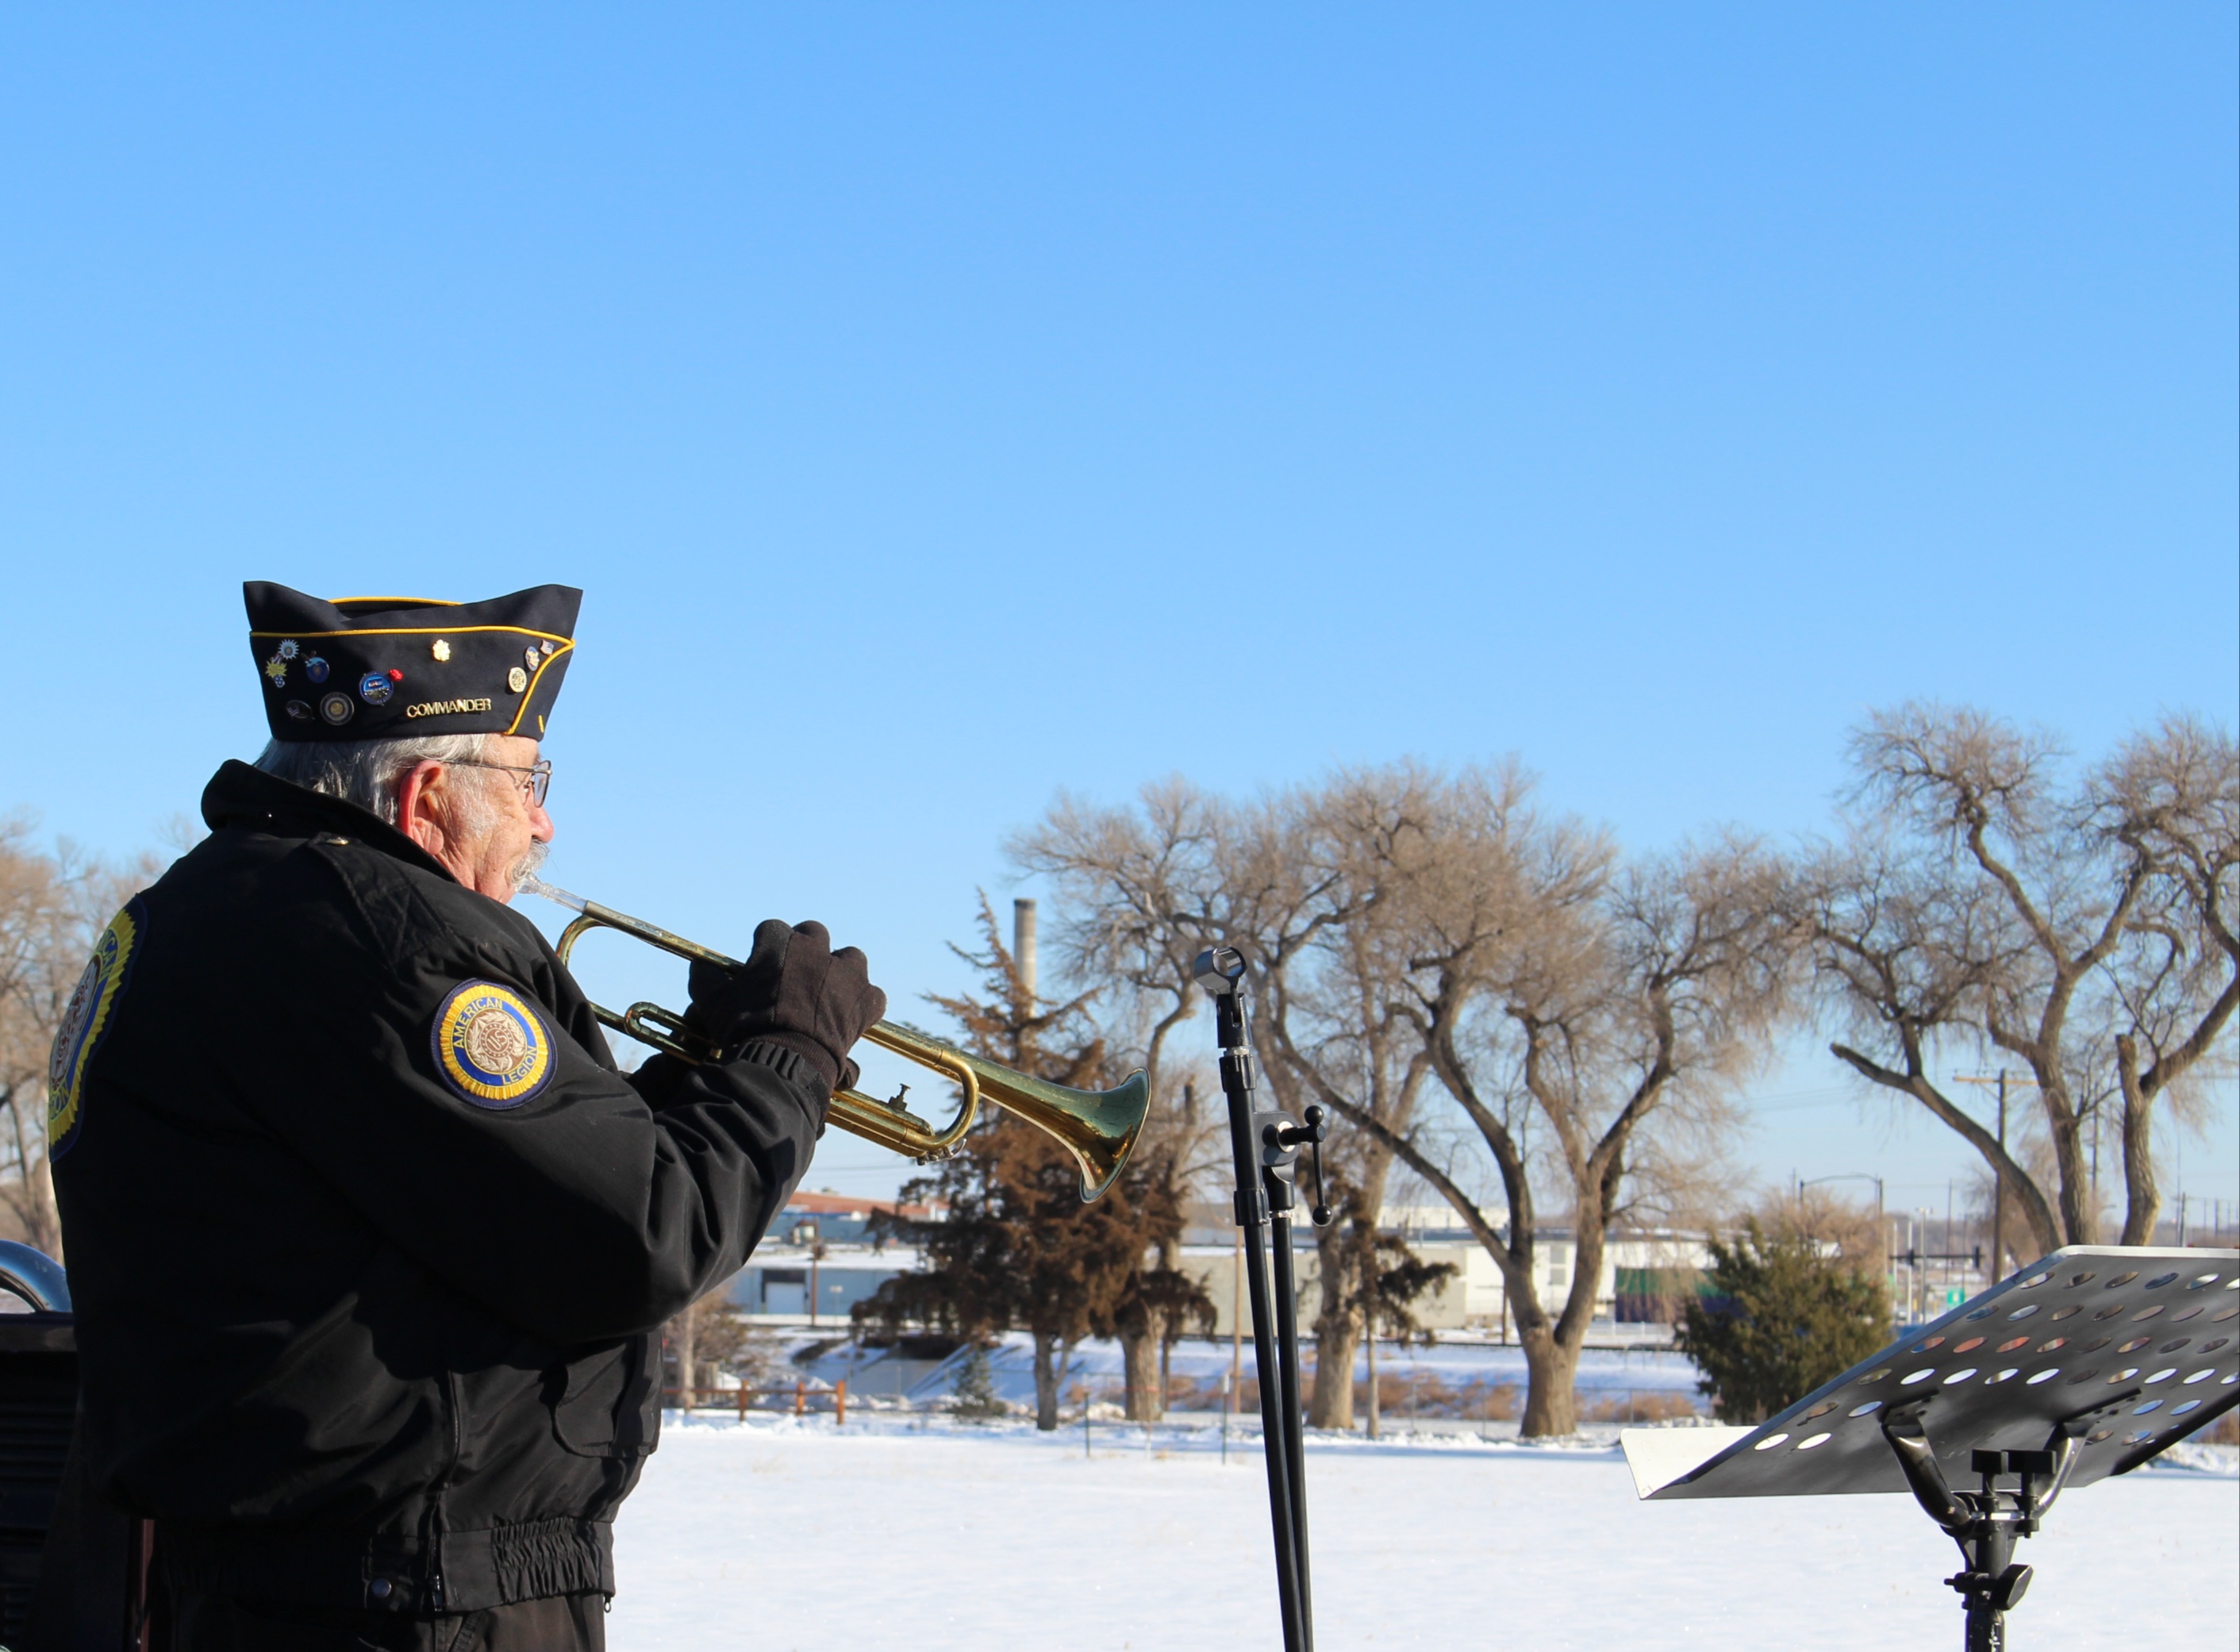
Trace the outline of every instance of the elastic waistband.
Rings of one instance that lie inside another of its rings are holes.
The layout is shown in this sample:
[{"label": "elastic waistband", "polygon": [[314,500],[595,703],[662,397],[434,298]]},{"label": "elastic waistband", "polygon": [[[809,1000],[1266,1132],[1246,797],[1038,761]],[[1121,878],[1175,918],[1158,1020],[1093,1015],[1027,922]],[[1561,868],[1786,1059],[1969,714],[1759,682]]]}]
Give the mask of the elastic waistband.
[{"label": "elastic waistband", "polygon": [[177,1590],[227,1594],[245,1598],[421,1613],[474,1611],[518,1601],[594,1591],[610,1596],[614,1594],[610,1523],[562,1517],[486,1528],[446,1530],[434,1545],[404,1535],[158,1522],[154,1555],[168,1586]]}]

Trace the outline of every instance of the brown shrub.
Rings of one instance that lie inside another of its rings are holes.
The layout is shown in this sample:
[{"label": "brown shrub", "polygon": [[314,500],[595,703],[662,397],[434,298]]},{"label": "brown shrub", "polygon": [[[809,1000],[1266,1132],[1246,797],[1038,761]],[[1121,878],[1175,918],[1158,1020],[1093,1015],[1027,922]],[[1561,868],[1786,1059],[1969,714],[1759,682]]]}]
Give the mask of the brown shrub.
[{"label": "brown shrub", "polygon": [[1700,1414],[1700,1407],[1692,1395],[1670,1390],[1649,1390],[1606,1395],[1591,1398],[1583,1391],[1578,1395],[1577,1415],[1582,1421],[1631,1423],[1659,1422]]}]

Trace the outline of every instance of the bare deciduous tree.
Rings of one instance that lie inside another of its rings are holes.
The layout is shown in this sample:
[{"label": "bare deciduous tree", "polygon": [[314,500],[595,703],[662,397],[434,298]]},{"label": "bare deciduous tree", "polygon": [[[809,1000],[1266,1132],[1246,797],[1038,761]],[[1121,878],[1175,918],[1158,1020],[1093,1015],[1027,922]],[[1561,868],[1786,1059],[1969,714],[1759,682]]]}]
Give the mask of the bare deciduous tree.
[{"label": "bare deciduous tree", "polygon": [[1806,862],[1791,891],[1792,909],[1813,943],[1813,968],[1823,1009],[1845,1035],[1830,1046],[1834,1056],[1873,1082],[1910,1096],[1975,1148],[2008,1189],[2041,1254],[2059,1246],[2057,1219],[2039,1182],[2025,1172],[2014,1141],[2005,1142],[1964,1109],[1932,1072],[1932,1059],[1954,1042],[1972,1047],[1977,1037],[1970,1010],[1985,980],[2008,966],[2017,944],[2004,929],[1999,905],[1988,890],[1924,877],[1884,833],[1855,830],[1847,843],[1821,849]]},{"label": "bare deciduous tree", "polygon": [[101,930],[131,893],[151,878],[156,868],[146,860],[120,870],[63,846],[50,854],[32,847],[28,825],[17,820],[0,823],[0,1196],[28,1242],[60,1259],[62,1238],[46,1150],[48,1064],[54,1037]]},{"label": "bare deciduous tree", "polygon": [[2152,867],[2153,890],[2145,909],[2134,922],[2122,967],[2110,971],[2110,985],[2122,1008],[2110,1042],[2120,1096],[2127,1208],[2122,1243],[2151,1244],[2161,1203],[2151,1147],[2154,1109],[2165,1096],[2189,1102],[2188,1081],[2209,1069],[2240,1004],[2240,747],[2197,719],[2174,717],[2125,743],[2093,776],[2091,829],[2125,862]]},{"label": "bare deciduous tree", "polygon": [[[2240,950],[2232,915],[2240,896],[2240,760],[2230,735],[2179,716],[2129,741],[2097,769],[2072,776],[2056,743],[1970,709],[1912,704],[1875,716],[1852,743],[1858,809],[1843,841],[1810,856],[1792,887],[1792,908],[1811,935],[1823,1009],[1844,1032],[1832,1053],[1872,1082],[1911,1097],[1973,1146],[2010,1192],[2041,1251],[2097,1241],[2100,1216],[2087,1149],[2103,1117],[2117,1123],[2126,1189],[2123,1242],[2150,1243],[2160,1207],[2150,1142],[2157,1106],[2168,1105],[2184,1122],[2202,1104],[2195,1080],[2230,1061],[2228,1036],[2240,996]],[[1997,1050],[2026,1065],[2052,1149],[2056,1175],[2050,1191],[1937,1081],[1936,1059]]]},{"label": "bare deciduous tree", "polygon": [[[1145,789],[1139,809],[1098,809],[1066,798],[1010,846],[1017,864],[1049,877],[1061,899],[1060,954],[1075,978],[1179,995],[1162,1002],[1161,1037],[1199,1009],[1189,969],[1198,950],[1218,943],[1237,946],[1254,961],[1264,1080],[1280,1104],[1294,1111],[1338,1089],[1371,1115],[1404,1130],[1429,1071],[1417,1035],[1397,1002],[1399,956],[1374,922],[1431,782],[1404,767],[1341,776],[1323,789],[1289,790],[1244,806],[1210,797],[1178,781]],[[1309,1416],[1317,1427],[1351,1425],[1350,1371],[1360,1331],[1357,1237],[1343,1223],[1316,1232],[1321,1285],[1316,1326],[1317,1369],[1339,1376],[1315,1383]],[[1328,1156],[1335,1180],[1354,1197],[1340,1202],[1373,1224],[1394,1155],[1374,1137],[1336,1142]]]},{"label": "bare deciduous tree", "polygon": [[[1685,1147],[1717,1135],[1732,1089],[1761,1061],[1788,1000],[1790,934],[1779,913],[1780,868],[1752,842],[1732,837],[1618,868],[1600,839],[1570,823],[1550,824],[1510,809],[1507,916],[1496,926],[1491,906],[1447,929],[1447,947],[1414,960],[1422,1028],[1438,1080],[1474,1127],[1499,1169],[1509,1209],[1499,1226],[1417,1142],[1393,1135],[1395,1150],[1455,1208],[1502,1271],[1529,1370],[1523,1432],[1531,1436],[1574,1431],[1576,1368],[1593,1314],[1609,1232],[1639,1197],[1643,1173],[1666,1145],[1670,1166],[1687,1163]],[[1547,1205],[1535,1181],[1553,1193],[1573,1232],[1573,1268],[1563,1302],[1551,1316],[1532,1267],[1535,1229]],[[1437,908],[1457,917],[1474,909],[1467,891],[1434,886]],[[1541,1125],[1541,1149],[1528,1151],[1521,1126],[1530,1118]],[[1388,1135],[1375,1119],[1348,1114],[1372,1135]]]},{"label": "bare deciduous tree", "polygon": [[1432,860],[1449,782],[1407,764],[1338,774],[1320,789],[1295,793],[1263,816],[1255,860],[1293,865],[1290,885],[1307,899],[1257,915],[1277,920],[1229,936],[1261,963],[1261,1054],[1269,1087],[1286,1110],[1300,1115],[1310,1102],[1376,1123],[1379,1130],[1342,1131],[1325,1149],[1338,1220],[1312,1233],[1317,1249],[1319,1302],[1315,1320],[1316,1372],[1308,1420],[1320,1428],[1352,1428],[1355,1356],[1369,1324],[1373,1282],[1366,1276],[1397,1151],[1392,1142],[1414,1131],[1432,1069],[1409,989],[1408,883]]},{"label": "bare deciduous tree", "polygon": [[[1526,1432],[1568,1432],[1573,1425],[1572,1374],[1591,1316],[1605,1232],[1628,1200],[1629,1176],[1663,1150],[1677,1164],[1689,1131],[1713,1129],[1724,1091],[1761,1050],[1787,978],[1777,869],[1751,844],[1730,841],[1617,874],[1607,841],[1572,822],[1544,823],[1529,806],[1530,783],[1514,768],[1446,776],[1401,764],[1237,806],[1175,783],[1146,790],[1138,810],[1094,810],[1068,801],[1012,846],[1020,863],[1050,877],[1063,903],[1065,957],[1081,981],[1109,980],[1122,965],[1184,976],[1197,949],[1218,942],[1240,947],[1254,963],[1263,1067],[1270,1089],[1288,1109],[1321,1102],[1357,1126],[1336,1156],[1357,1220],[1374,1224],[1393,1162],[1403,1161],[1460,1211],[1504,1273],[1532,1374]],[[1320,1236],[1323,1305],[1316,1322],[1320,1369],[1350,1375],[1360,1330],[1359,1236],[1341,1227]],[[1423,1126],[1423,1100],[1442,1092],[1454,1100],[1497,1167],[1508,1209],[1487,1215]],[[1532,1272],[1537,1180],[1553,1177],[1557,1208],[1577,1225],[1578,1271],[1559,1316],[1543,1309]],[[1350,1426],[1352,1384],[1317,1382],[1313,1421]]]},{"label": "bare deciduous tree", "polygon": [[770,1379],[777,1352],[776,1337],[762,1327],[753,1325],[730,1296],[728,1282],[688,1305],[663,1326],[663,1345],[679,1406],[690,1409],[713,1386],[717,1371],[730,1370],[740,1378],[742,1385],[752,1389]]}]

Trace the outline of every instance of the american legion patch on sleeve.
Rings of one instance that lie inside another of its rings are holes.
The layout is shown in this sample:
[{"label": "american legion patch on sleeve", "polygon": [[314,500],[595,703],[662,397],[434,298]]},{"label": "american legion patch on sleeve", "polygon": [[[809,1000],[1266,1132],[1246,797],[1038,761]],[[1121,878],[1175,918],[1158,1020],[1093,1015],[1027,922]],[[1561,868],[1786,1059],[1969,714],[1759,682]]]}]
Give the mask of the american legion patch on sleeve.
[{"label": "american legion patch on sleeve", "polygon": [[126,983],[136,948],[146,927],[144,903],[137,896],[114,916],[101,936],[64,1010],[50,1056],[47,1134],[50,1160],[59,1160],[75,1143],[82,1117],[83,1086],[87,1066],[103,1039]]},{"label": "american legion patch on sleeve", "polygon": [[518,994],[493,982],[472,979],[454,989],[438,1009],[431,1031],[432,1051],[441,1077],[460,1097],[478,1107],[499,1111],[520,1105],[537,1094],[550,1080],[554,1064],[551,1037],[540,1016]]}]

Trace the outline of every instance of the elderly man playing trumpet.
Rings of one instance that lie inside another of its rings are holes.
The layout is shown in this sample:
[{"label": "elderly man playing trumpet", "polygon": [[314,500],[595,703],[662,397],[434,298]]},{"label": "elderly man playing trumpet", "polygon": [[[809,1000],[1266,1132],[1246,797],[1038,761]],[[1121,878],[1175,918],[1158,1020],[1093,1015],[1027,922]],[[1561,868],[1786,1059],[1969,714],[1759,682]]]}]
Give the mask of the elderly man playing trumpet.
[{"label": "elderly man playing trumpet", "polygon": [[696,1065],[663,1055],[622,1075],[580,989],[510,900],[553,836],[540,744],[571,654],[579,592],[552,585],[468,605],[384,597],[325,601],[256,583],[246,587],[252,657],[273,740],[255,765],[226,763],[202,799],[211,836],[116,916],[77,990],[50,1069],[50,1139],[81,1346],[84,1458],[105,1497],[155,1524],[150,1628],[174,1652],[276,1648],[557,1652],[603,1646],[614,1515],[656,1442],[661,1388],[657,1328],[739,1268],[805,1171],[855,1041],[884,1010],[858,950],[833,951],[822,925],[764,923],[738,972],[696,966],[687,1024],[716,1057]]}]

